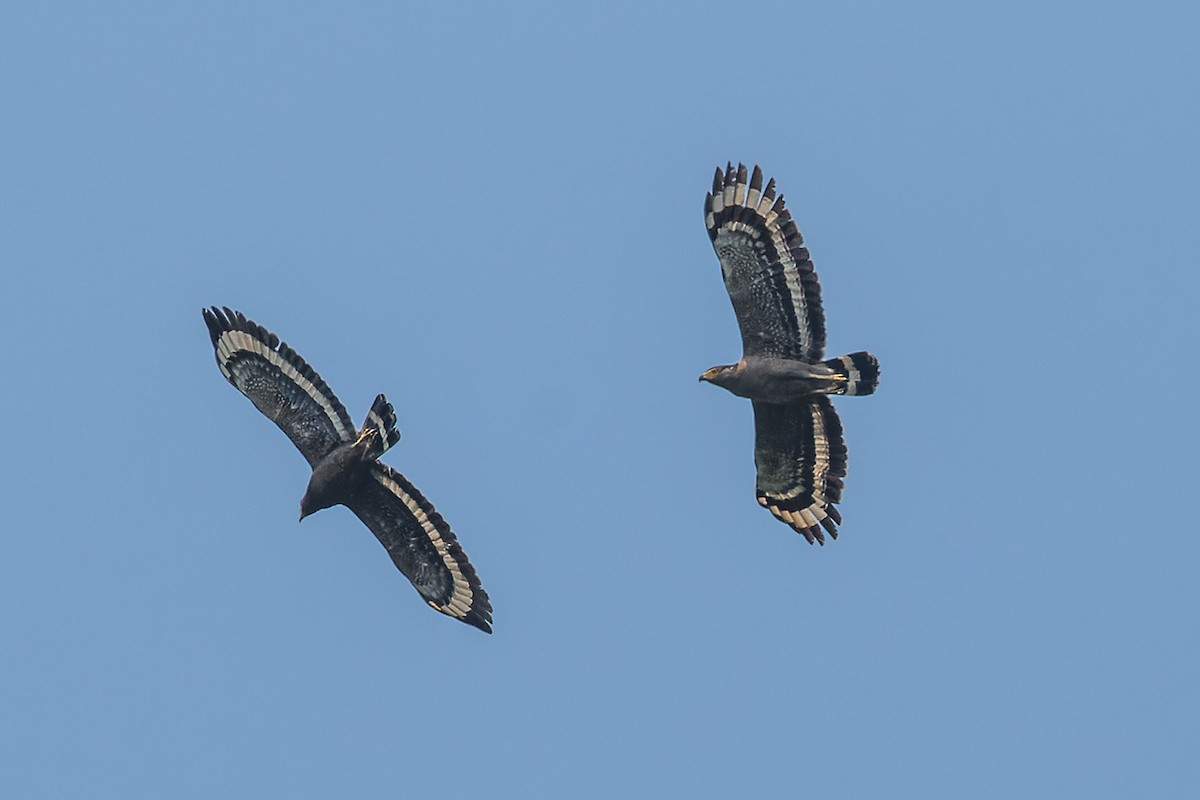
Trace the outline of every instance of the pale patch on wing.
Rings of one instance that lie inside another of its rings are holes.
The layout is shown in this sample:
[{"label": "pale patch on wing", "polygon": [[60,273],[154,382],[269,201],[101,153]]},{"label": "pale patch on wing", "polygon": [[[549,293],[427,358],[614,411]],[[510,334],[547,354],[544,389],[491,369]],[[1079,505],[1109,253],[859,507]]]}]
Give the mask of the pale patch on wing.
[{"label": "pale patch on wing", "polygon": [[724,173],[718,169],[705,203],[705,224],[719,260],[742,333],[745,355],[764,354],[818,360],[823,352],[825,332],[819,285],[802,238],[781,195],[777,195],[773,178],[762,190],[762,172],[756,165],[747,184],[746,167],[739,164],[736,170],[730,164]]},{"label": "pale patch on wing", "polygon": [[[406,507],[432,545],[443,565],[450,574],[451,588],[449,601],[443,604],[428,599],[424,601],[441,612],[462,620],[471,612],[475,597],[467,577],[451,552],[450,544],[439,528],[416,500],[381,467],[371,470],[371,476]],[[451,536],[450,529],[445,528],[446,535]]]},{"label": "pale patch on wing", "polygon": [[342,441],[354,441],[353,430],[348,428],[339,414],[334,400],[298,371],[296,367],[266,343],[244,331],[238,330],[230,330],[221,334],[216,343],[219,367],[223,375],[236,385],[229,364],[238,353],[251,353],[265,360],[279,370],[284,376],[298,386],[322,409]]},{"label": "pale patch on wing", "polygon": [[212,307],[202,312],[222,375],[283,431],[314,467],[338,445],[354,440],[356,433],[351,419],[333,392],[303,358],[273,333],[229,308]]},{"label": "pale patch on wing", "polygon": [[824,531],[836,539],[841,517],[834,504],[840,499],[841,478],[845,475],[845,452],[839,420],[827,398],[819,397],[801,406],[779,406],[755,403],[756,423],[756,459],[759,469],[757,502],[813,543],[824,544]]}]

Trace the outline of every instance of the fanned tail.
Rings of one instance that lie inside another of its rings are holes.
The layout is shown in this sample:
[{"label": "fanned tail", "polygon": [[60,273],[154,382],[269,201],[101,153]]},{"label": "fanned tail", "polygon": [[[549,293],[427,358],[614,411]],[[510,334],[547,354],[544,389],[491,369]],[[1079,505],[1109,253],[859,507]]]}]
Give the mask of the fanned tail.
[{"label": "fanned tail", "polygon": [[845,382],[839,382],[831,394],[858,395],[871,395],[878,385],[880,372],[877,358],[867,352],[857,352],[851,354],[824,361],[824,365],[834,370],[837,374],[845,376]]},{"label": "fanned tail", "polygon": [[381,393],[376,397],[364,423],[361,435],[367,435],[368,429],[372,429],[379,434],[373,438],[368,454],[370,458],[377,459],[389,448],[400,439],[400,434],[396,427],[397,420],[393,407],[387,400],[385,395]]}]

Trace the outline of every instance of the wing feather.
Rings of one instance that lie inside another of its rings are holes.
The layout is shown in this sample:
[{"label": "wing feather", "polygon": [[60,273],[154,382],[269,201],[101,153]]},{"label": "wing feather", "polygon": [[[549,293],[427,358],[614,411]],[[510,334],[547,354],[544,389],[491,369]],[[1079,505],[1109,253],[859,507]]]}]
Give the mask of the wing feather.
[{"label": "wing feather", "polygon": [[313,466],[338,445],[355,439],[355,428],[345,408],[321,378],[298,354],[271,332],[231,309],[213,307],[203,311],[220,370],[227,380],[248,397],[261,412],[277,424]]},{"label": "wing feather", "polygon": [[753,401],[756,434],[755,449],[758,501],[774,515],[813,542],[824,544],[823,529],[836,539],[841,516],[834,504],[840,502],[847,465],[847,453],[840,421],[828,396],[818,395],[803,403],[790,405],[775,404]]},{"label": "wing feather", "polygon": [[492,610],[490,601],[474,569],[449,526],[438,512],[402,474],[379,462],[371,466],[368,483],[347,505],[374,534],[388,552],[396,566],[412,583],[418,592],[434,609],[491,634]]},{"label": "wing feather", "polygon": [[744,356],[760,355],[816,361],[822,358],[825,342],[825,321],[818,278],[802,238],[781,195],[777,195],[773,178],[762,191],[762,171],[756,165],[747,185],[745,165],[728,166],[726,171],[716,170],[712,191],[705,200],[705,220],[741,330]]}]

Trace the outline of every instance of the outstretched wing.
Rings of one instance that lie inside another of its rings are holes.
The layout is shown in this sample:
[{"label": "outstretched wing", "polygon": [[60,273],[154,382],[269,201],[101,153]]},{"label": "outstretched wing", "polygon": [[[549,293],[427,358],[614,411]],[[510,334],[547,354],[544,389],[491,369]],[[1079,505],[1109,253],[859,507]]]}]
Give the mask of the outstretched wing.
[{"label": "outstretched wing", "polygon": [[294,351],[274,334],[235,311],[213,307],[203,311],[221,373],[250,399],[259,410],[278,425],[297,447],[313,467],[336,446],[355,439],[355,428],[345,408],[317,373]]},{"label": "outstretched wing", "polygon": [[785,405],[753,401],[756,434],[755,451],[758,502],[810,541],[824,544],[823,529],[836,539],[841,517],[834,504],[840,502],[847,463],[847,453],[840,421],[828,397],[818,395],[803,403]]},{"label": "outstretched wing", "polygon": [[492,611],[490,601],[465,553],[447,523],[426,499],[399,473],[384,464],[376,462],[369,471],[370,480],[347,505],[376,536],[388,552],[396,566],[410,581],[430,607],[491,634]]},{"label": "outstretched wing", "polygon": [[711,192],[705,200],[705,220],[741,330],[744,354],[820,361],[825,343],[825,323],[818,278],[798,230],[780,195],[776,195],[774,178],[762,189],[762,171],[756,165],[747,185],[746,166],[739,164],[736,170],[729,164],[724,174],[718,167]]}]

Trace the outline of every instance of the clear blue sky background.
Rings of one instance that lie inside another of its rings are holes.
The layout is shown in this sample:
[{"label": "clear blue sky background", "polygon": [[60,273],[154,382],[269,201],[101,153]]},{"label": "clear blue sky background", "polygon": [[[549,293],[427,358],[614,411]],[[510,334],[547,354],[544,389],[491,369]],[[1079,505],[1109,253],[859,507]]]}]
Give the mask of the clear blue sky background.
[{"label": "clear blue sky background", "polygon": [[[4,527],[0,547],[0,795],[7,797],[1070,797],[1193,796],[1200,781],[1197,689],[1196,348],[1200,9],[1193,3],[1008,3],[536,4],[32,4],[0,13],[0,233]],[[713,168],[729,159],[762,164],[786,194],[823,280],[831,354],[871,348],[885,370],[877,396],[839,401],[851,452],[841,540],[815,549],[755,505],[750,405],[695,379],[708,366],[737,359],[740,341],[700,213]],[[395,402],[404,438],[388,456],[451,521],[495,601],[493,637],[429,611],[354,516],[340,507],[295,523],[308,471],[298,452],[219,376],[199,310],[227,303],[278,332],[316,367],[359,421],[378,390]]]}]

